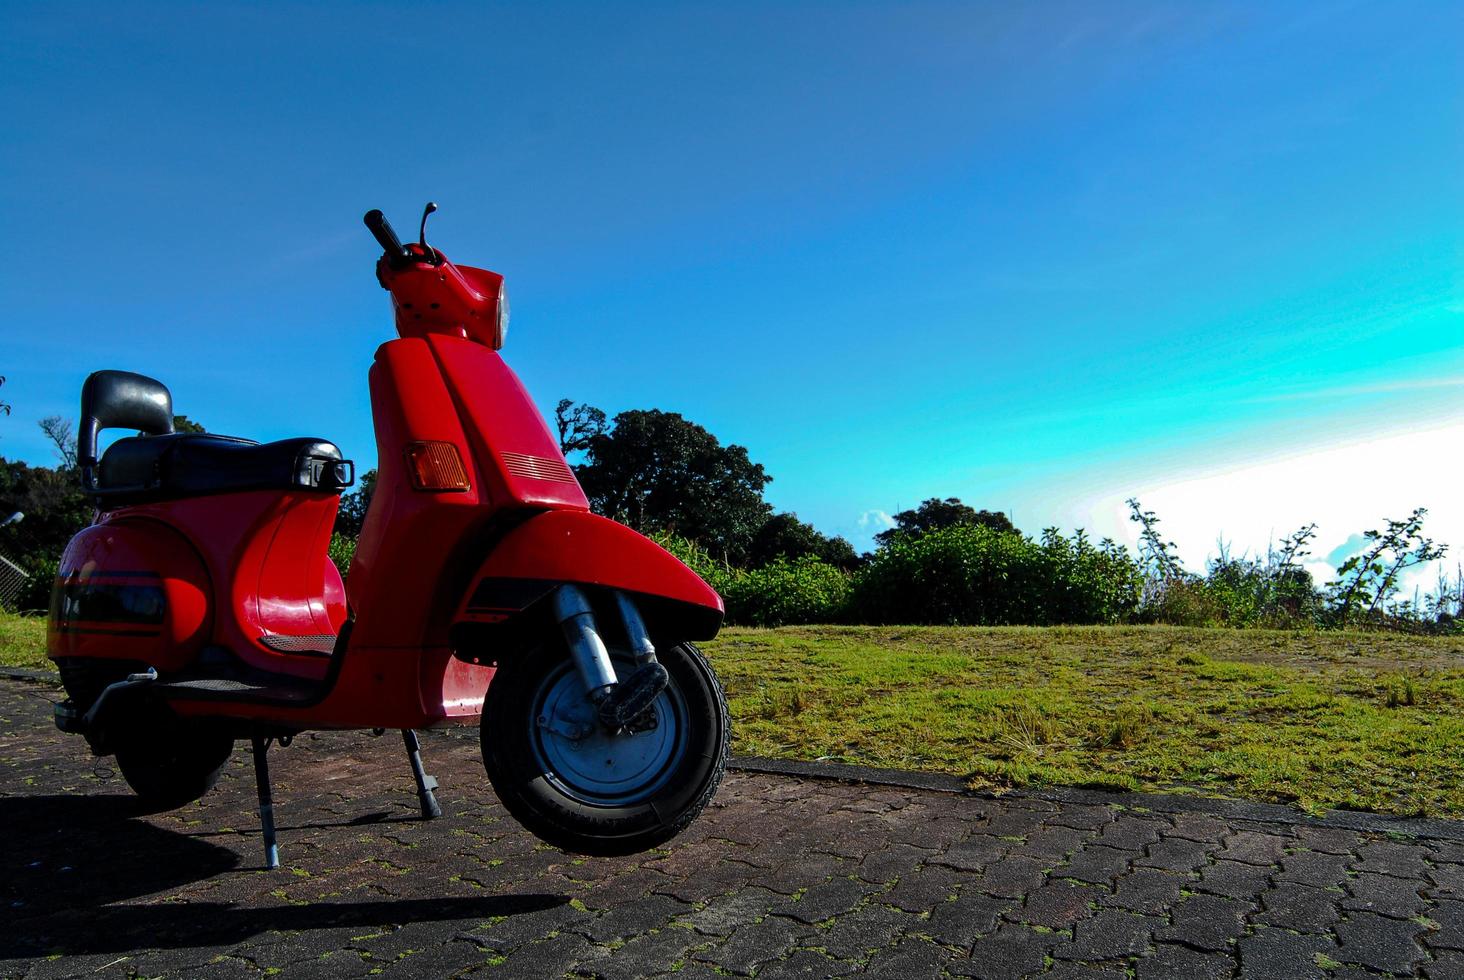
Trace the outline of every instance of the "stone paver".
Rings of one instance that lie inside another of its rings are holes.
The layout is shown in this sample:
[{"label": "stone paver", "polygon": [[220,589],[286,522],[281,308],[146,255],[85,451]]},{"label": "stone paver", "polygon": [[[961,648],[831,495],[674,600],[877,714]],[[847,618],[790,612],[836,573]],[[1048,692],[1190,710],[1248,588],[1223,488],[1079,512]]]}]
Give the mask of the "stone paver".
[{"label": "stone paver", "polygon": [[978,977],[1253,978],[1403,976],[1464,979],[1464,826],[1435,823],[1409,837],[1390,823],[1353,814],[1321,822],[1257,805],[1068,791],[990,799],[925,787],[873,784],[734,770],[713,805],[685,835],[653,853],[614,859],[568,855],[533,840],[499,806],[483,775],[474,731],[434,732],[423,737],[428,767],[441,782],[442,820],[421,823],[399,741],[348,734],[307,734],[271,756],[284,869],[262,872],[249,753],[238,750],[218,787],[202,801],[169,814],[142,814],[111,766],[50,726],[51,687],[4,680],[0,698],[0,977],[518,977]]}]

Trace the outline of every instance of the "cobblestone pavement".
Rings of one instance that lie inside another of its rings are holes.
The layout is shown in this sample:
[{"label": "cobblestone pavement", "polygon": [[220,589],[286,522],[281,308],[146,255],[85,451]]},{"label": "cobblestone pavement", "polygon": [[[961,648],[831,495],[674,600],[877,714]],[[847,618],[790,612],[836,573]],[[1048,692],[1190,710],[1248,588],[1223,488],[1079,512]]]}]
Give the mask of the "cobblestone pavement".
[{"label": "cobblestone pavement", "polygon": [[51,726],[48,686],[0,680],[0,975],[20,977],[477,976],[710,977],[716,975],[934,977],[1360,977],[1384,974],[1464,978],[1464,828],[1443,822],[1393,823],[1360,816],[1315,823],[1274,807],[1074,792],[994,800],[935,791],[734,771],[708,813],[663,851],[622,859],[581,859],[540,845],[508,817],[489,790],[472,734],[433,734],[423,740],[428,766],[441,781],[445,818],[427,824],[414,819],[415,796],[399,739],[352,734],[307,736],[272,754],[284,868],[262,872],[248,750],[238,750],[221,786],[198,804],[164,815],[139,815],[119,778]]}]

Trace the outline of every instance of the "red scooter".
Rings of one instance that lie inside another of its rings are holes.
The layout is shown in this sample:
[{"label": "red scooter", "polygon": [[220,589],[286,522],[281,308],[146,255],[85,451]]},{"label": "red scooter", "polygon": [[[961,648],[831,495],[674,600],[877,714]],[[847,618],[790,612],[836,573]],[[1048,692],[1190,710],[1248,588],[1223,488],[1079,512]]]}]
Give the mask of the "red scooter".
[{"label": "red scooter", "polygon": [[[268,867],[278,864],[266,752],[308,729],[402,729],[424,819],[440,814],[413,729],[480,721],[482,760],[499,799],[528,830],[562,849],[620,855],[651,848],[680,832],[708,803],[726,767],[730,725],[721,684],[691,641],[715,637],[724,611],[716,592],[665,550],[620,524],[595,515],[532,399],[499,355],[509,319],[502,276],[451,262],[426,242],[427,205],[418,242],[403,245],[379,210],[364,219],[382,248],[376,278],[391,295],[399,338],[380,345],[369,376],[380,472],[345,582],[326,553],[341,492],[354,482],[354,466],[326,439],[300,438],[262,444],[236,437],[174,432],[171,394],[158,380],[120,371],[97,371],[83,385],[78,454],[83,485],[98,507],[95,522],[72,538],[60,563],[50,613],[48,648],[70,697],[55,708],[58,728],[83,735],[96,754],[113,754],[127,783],[160,810],[192,802],[213,786],[237,739],[251,739]],[[138,430],[99,452],[99,432],[111,428]]]}]

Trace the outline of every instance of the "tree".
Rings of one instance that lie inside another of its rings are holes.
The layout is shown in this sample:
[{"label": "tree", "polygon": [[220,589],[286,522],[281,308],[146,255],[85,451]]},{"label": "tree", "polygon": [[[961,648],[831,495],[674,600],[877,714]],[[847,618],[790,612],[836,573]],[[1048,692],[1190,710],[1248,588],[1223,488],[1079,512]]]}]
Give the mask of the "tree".
[{"label": "tree", "polygon": [[335,524],[334,531],[352,538],[358,537],[362,529],[367,512],[374,493],[374,489],[377,478],[377,470],[373,468],[360,476],[355,490],[342,494]]},{"label": "tree", "polygon": [[1139,556],[1145,572],[1150,579],[1165,582],[1184,579],[1186,575],[1177,554],[1177,545],[1171,541],[1165,541],[1158,529],[1160,520],[1155,512],[1143,510],[1137,498],[1129,498],[1126,502],[1130,509],[1130,520],[1140,525]]},{"label": "tree", "polygon": [[[0,401],[0,414],[10,416],[12,408],[10,404],[2,401]],[[0,386],[3,386],[6,380],[5,376],[0,376]]]},{"label": "tree", "polygon": [[[59,416],[48,416],[38,423],[43,432],[52,443],[64,469],[74,469],[77,465],[77,440],[72,420]],[[190,419],[185,415],[174,415],[173,419],[174,431],[178,433],[205,433],[206,429],[200,424]]]},{"label": "tree", "polygon": [[1448,549],[1423,535],[1423,525],[1428,509],[1419,507],[1403,520],[1388,519],[1384,530],[1367,530],[1363,536],[1369,543],[1362,553],[1346,560],[1337,570],[1337,580],[1328,583],[1338,624],[1345,629],[1357,615],[1368,619],[1380,614],[1385,603],[1397,593],[1399,575],[1409,567],[1442,558]]},{"label": "tree", "polygon": [[47,416],[37,424],[52,443],[64,469],[74,469],[77,465],[77,442],[72,421],[59,416]]},{"label": "tree", "polygon": [[710,432],[675,413],[632,410],[616,415],[612,428],[588,438],[586,461],[575,469],[594,510],[642,532],[668,531],[699,542],[703,547],[737,565],[745,562],[754,536],[766,521],[772,507],[763,500],[763,489],[771,480],[761,465],[752,462],[744,446],[722,445]]},{"label": "tree", "polygon": [[0,518],[20,510],[26,515],[24,520],[0,529],[0,549],[34,573],[46,563],[56,561],[73,535],[91,522],[95,506],[83,492],[75,471],[60,468],[34,467],[20,461],[0,459]]},{"label": "tree", "polygon": [[801,521],[792,513],[778,513],[768,518],[754,535],[749,550],[748,561],[751,567],[759,568],[780,557],[794,559],[810,556],[840,567],[849,568],[856,564],[858,559],[852,545],[842,537],[830,537],[823,534],[811,525]]},{"label": "tree", "polygon": [[601,410],[583,403],[575,406],[570,399],[561,399],[556,406],[555,418],[561,452],[567,456],[573,452],[588,449],[594,438],[604,434],[607,428],[606,414]]},{"label": "tree", "polygon": [[961,502],[957,497],[944,498],[931,498],[924,501],[916,509],[903,511],[892,516],[896,526],[876,535],[875,540],[881,547],[890,544],[898,537],[905,536],[916,538],[928,532],[943,528],[963,525],[982,526],[1003,532],[1013,532],[1017,530],[1004,513],[984,510],[979,511]]}]

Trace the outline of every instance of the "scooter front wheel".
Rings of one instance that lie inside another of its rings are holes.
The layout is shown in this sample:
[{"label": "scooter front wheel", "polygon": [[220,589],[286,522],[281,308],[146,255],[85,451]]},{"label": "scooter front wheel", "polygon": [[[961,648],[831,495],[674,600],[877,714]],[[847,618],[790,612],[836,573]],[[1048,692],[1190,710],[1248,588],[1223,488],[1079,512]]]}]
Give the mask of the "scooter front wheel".
[{"label": "scooter front wheel", "polygon": [[[625,855],[649,849],[675,836],[697,816],[711,798],[724,773],[729,751],[730,723],[724,692],[709,664],[695,647],[686,642],[657,652],[671,679],[666,689],[628,729],[613,733],[600,726],[579,676],[562,647],[550,644],[499,666],[486,695],[481,727],[483,762],[496,793],[512,815],[534,835],[565,850],[596,855]],[[626,673],[635,665],[626,651],[610,650],[618,674]]]}]

